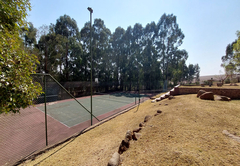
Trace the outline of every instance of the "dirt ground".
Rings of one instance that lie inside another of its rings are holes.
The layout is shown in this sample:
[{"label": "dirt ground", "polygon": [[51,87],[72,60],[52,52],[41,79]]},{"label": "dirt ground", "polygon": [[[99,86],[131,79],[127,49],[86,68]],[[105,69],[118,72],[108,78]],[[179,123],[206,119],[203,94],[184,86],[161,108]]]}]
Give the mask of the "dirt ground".
[{"label": "dirt ground", "polygon": [[[27,161],[21,165],[61,165],[102,166],[106,165],[114,152],[118,151],[118,148],[127,130],[132,130],[138,127],[139,123],[143,122],[145,115],[151,115],[152,118],[140,132],[142,136],[139,140],[130,142],[130,148],[120,156],[121,160],[120,166],[137,166],[182,165],[240,165],[240,143],[233,139],[223,134],[222,131],[226,130],[232,134],[240,137],[240,100],[234,100],[229,102],[223,101],[210,101],[198,99],[195,95],[180,95],[171,100],[166,99],[156,103],[151,103],[150,99],[137,107],[75,138],[64,144],[46,152],[32,161]],[[153,116],[158,109],[162,111],[161,115]]]}]

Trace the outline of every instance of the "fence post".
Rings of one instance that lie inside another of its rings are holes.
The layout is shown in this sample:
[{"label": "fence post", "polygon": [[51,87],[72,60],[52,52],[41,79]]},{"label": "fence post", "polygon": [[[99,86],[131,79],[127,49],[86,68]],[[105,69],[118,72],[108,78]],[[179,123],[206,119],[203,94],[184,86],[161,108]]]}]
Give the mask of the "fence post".
[{"label": "fence post", "polygon": [[140,88],[138,91],[139,103],[140,105]]},{"label": "fence post", "polygon": [[44,75],[44,96],[45,110],[45,128],[46,142],[46,146],[48,146],[48,142],[47,127],[47,109],[46,102],[47,104],[46,97],[46,75]]}]

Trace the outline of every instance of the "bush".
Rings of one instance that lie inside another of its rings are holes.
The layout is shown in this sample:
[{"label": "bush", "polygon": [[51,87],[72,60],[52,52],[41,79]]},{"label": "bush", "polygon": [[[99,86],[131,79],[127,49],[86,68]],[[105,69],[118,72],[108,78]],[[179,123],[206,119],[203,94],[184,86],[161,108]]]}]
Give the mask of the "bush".
[{"label": "bush", "polygon": [[230,79],[229,78],[225,80],[225,84],[230,84]]},{"label": "bush", "polygon": [[19,112],[20,108],[25,108],[32,104],[34,98],[36,98],[41,92],[41,85],[33,83],[30,74],[35,72],[38,61],[36,56],[28,53],[28,51],[24,49],[24,46],[19,34],[21,30],[21,27],[26,27],[27,25],[25,20],[27,13],[27,9],[30,9],[30,4],[28,0],[19,0],[17,1],[0,1],[0,18],[1,22],[0,29],[0,40],[1,38],[0,47],[0,110],[0,114],[4,112]]},{"label": "bush", "polygon": [[209,85],[209,81],[204,81],[205,86],[206,85]]}]

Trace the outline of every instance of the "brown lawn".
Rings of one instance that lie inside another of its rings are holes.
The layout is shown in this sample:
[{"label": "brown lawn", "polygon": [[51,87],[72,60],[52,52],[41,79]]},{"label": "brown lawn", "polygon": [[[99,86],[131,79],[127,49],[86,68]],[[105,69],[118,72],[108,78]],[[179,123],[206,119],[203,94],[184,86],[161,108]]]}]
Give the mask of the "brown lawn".
[{"label": "brown lawn", "polygon": [[156,103],[153,103],[149,100],[141,104],[139,108],[135,108],[83,134],[78,137],[39,156],[34,161],[27,161],[21,165],[60,165],[103,166],[107,164],[113,153],[117,151],[122,139],[123,139],[127,130],[132,130],[138,127],[139,123],[143,122],[145,115],[154,115],[157,110],[162,110],[161,114],[153,117],[141,131],[142,137],[136,141],[131,141],[129,149],[121,155],[121,166],[137,166],[182,165],[240,165],[240,143],[227,136],[222,133],[224,129],[237,136],[240,136],[240,100],[234,100],[229,102],[223,101],[211,101],[201,100],[194,95],[183,95],[174,97],[176,98],[171,100],[166,99]]}]

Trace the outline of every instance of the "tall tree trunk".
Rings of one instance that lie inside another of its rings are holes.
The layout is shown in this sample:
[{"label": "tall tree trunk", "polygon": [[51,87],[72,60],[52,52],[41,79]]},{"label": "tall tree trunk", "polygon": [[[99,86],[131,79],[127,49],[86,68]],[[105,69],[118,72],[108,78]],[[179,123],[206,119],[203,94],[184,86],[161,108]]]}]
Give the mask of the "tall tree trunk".
[{"label": "tall tree trunk", "polygon": [[[46,74],[47,73],[48,73],[47,63],[48,59],[47,60],[48,55],[47,48],[48,47],[45,47],[45,69],[44,69]],[[45,45],[46,46],[46,43]]]},{"label": "tall tree trunk", "polygon": [[66,72],[66,81],[70,80],[69,79],[69,74],[68,61],[68,43],[66,43],[66,70],[65,68]]},{"label": "tall tree trunk", "polygon": [[115,82],[116,86],[116,88],[115,86],[116,90],[118,90],[119,80],[119,55],[117,55],[117,65],[116,78],[116,84]]}]

